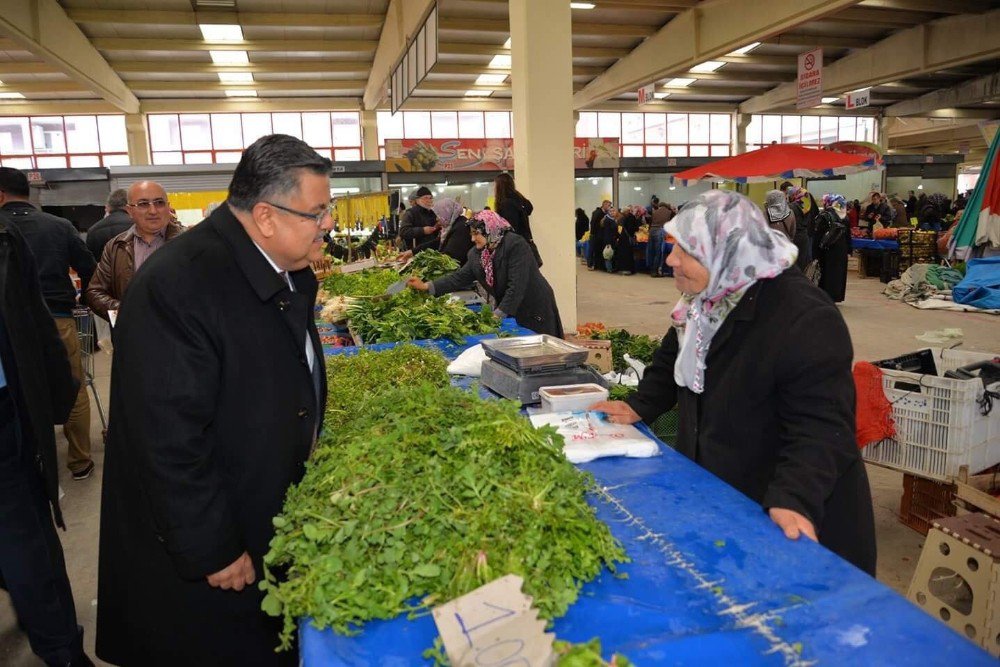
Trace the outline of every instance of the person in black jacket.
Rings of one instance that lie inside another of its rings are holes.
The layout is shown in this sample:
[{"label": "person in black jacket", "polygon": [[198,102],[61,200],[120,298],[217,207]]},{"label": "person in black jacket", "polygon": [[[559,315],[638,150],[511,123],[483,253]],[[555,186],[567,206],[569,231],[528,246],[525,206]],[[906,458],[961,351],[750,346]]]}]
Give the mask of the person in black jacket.
[{"label": "person in black jacket", "polygon": [[816,218],[815,229],[815,244],[813,255],[819,260],[820,276],[818,286],[836,303],[844,302],[846,295],[847,273],[848,258],[851,252],[850,235],[846,220],[846,199],[841,195],[828,195],[823,196],[823,209]]},{"label": "person in black jacket", "polygon": [[582,208],[577,208],[575,211],[575,240],[580,241],[588,229],[589,221],[585,212]]},{"label": "person in black jacket", "polygon": [[81,352],[74,311],[78,301],[76,288],[68,275],[71,268],[77,272],[81,282],[81,293],[85,291],[97,267],[95,259],[70,221],[39,210],[29,202],[29,186],[26,174],[16,169],[0,166],[0,205],[22,234],[26,243],[34,255],[44,298],[69,356],[71,367],[79,386],[76,402],[63,429],[68,444],[66,464],[75,480],[82,481],[92,475],[95,465],[91,457],[90,416],[90,401],[83,379]]},{"label": "person in black jacket", "polygon": [[77,622],[73,596],[66,571],[63,551],[52,521],[66,529],[58,503],[59,487],[53,424],[66,421],[78,392],[66,351],[44,301],[35,260],[22,235],[6,213],[0,212],[0,575],[13,603],[20,626],[26,632],[33,652],[49,665],[85,666],[93,664],[83,652],[83,634]]},{"label": "person in black jacket", "polygon": [[468,261],[458,270],[432,282],[425,282],[413,276],[407,282],[408,286],[437,296],[464,289],[475,282],[482,286],[488,295],[490,304],[498,318],[513,317],[520,326],[539,333],[563,337],[563,328],[552,288],[542,275],[526,240],[512,230],[508,222],[492,211],[482,211],[470,221],[471,235],[474,245],[468,255]]},{"label": "person in black jacket", "polygon": [[853,353],[845,321],[828,297],[793,267],[797,249],[779,232],[768,229],[759,208],[741,194],[714,189],[687,204],[666,229],[677,241],[668,260],[683,295],[672,315],[672,325],[634,394],[625,401],[603,402],[591,407],[618,423],[651,422],[677,404],[680,422],[675,449],[759,503],[789,539],[805,536],[816,540],[869,574],[875,575],[876,553],[873,511],[866,471],[855,440],[855,392],[851,369]]},{"label": "person in black jacket", "polygon": [[462,215],[464,208],[461,203],[452,198],[443,198],[434,203],[434,211],[442,225],[440,251],[458,261],[460,266],[465,264],[473,244],[470,235],[469,221]]},{"label": "person in black jacket", "polygon": [[530,216],[534,210],[531,202],[515,188],[513,178],[505,172],[498,175],[494,181],[494,200],[496,212],[503,218],[508,221],[513,231],[525,238],[536,259],[538,266],[542,266],[542,259],[533,240],[530,224]]},{"label": "person in black jacket", "polygon": [[125,210],[128,203],[127,189],[118,189],[110,193],[105,206],[106,216],[89,228],[86,237],[86,243],[88,248],[96,261],[100,262],[105,245],[113,238],[131,228],[134,223],[129,213]]},{"label": "person in black jacket", "polygon": [[288,487],[301,479],[305,463],[321,429],[326,387],[323,352],[313,318],[318,284],[309,263],[322,258],[324,232],[332,228],[329,187],[330,162],[300,140],[286,135],[267,135],[248,146],[234,172],[226,202],[201,223],[155,252],[131,281],[117,325],[101,517],[97,620],[97,653],[104,661],[127,666],[230,665],[298,665],[297,651],[274,652],[282,623],[261,611],[262,593],[254,583],[263,573],[263,557],[274,534],[272,519],[280,512]]},{"label": "person in black jacket", "polygon": [[601,205],[593,211],[589,223],[589,243],[587,261],[588,269],[593,270],[606,270],[605,266],[605,262],[602,254],[604,246],[603,239],[603,223],[606,215],[611,208],[612,204],[611,200],[604,200]]},{"label": "person in black jacket", "polygon": [[407,250],[418,252],[427,248],[437,248],[439,244],[441,225],[433,210],[434,198],[430,189],[422,185],[413,195],[413,205],[404,211],[400,219],[399,236]]}]

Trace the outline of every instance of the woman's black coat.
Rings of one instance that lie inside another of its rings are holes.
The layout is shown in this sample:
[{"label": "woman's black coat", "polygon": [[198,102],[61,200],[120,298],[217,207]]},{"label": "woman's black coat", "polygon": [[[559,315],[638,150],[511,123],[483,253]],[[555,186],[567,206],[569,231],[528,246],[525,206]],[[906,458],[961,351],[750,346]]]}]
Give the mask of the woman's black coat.
[{"label": "woman's black coat", "polygon": [[460,266],[464,264],[467,260],[468,254],[473,246],[470,233],[469,221],[463,216],[459,215],[451,224],[442,239],[440,251],[458,261]]},{"label": "woman's black coat", "polygon": [[[826,248],[821,248],[820,243],[826,233],[831,227],[830,219],[838,216],[832,210],[816,217],[815,227],[814,246],[813,255],[819,260],[820,272],[819,287],[836,303],[844,302],[846,293],[848,257],[851,251],[849,230],[844,232],[836,242]],[[845,219],[842,224],[847,224]]]},{"label": "woman's black coat", "polygon": [[602,254],[604,245],[603,240],[603,224],[606,214],[602,208],[599,207],[593,211],[589,222],[588,259],[588,266],[596,269],[605,270],[605,264]]},{"label": "woman's black coat", "polygon": [[488,287],[481,258],[482,251],[474,247],[470,250],[465,265],[458,270],[433,282],[432,294],[439,295],[465,289],[474,282],[478,282],[496,302],[496,308],[506,315],[515,319],[520,326],[542,333],[562,337],[563,330],[553,291],[539,269],[533,253],[526,240],[519,235],[507,232],[493,253],[494,287]]},{"label": "woman's black coat", "polygon": [[679,350],[677,333],[673,329],[667,334],[629,403],[647,424],[677,403],[680,420],[676,449],[766,508],[786,508],[803,514],[815,524],[821,544],[870,574],[875,574],[876,549],[872,501],[864,465],[855,441],[855,392],[851,369],[853,352],[847,328],[837,308],[795,268],[773,279],[761,281],[750,288],[713,338],[706,363],[705,392],[700,395],[674,383],[674,363]]},{"label": "woman's black coat", "polygon": [[[318,284],[310,268],[292,272],[294,293],[257,248],[226,204],[204,221],[152,255],[130,285],[116,329],[109,436],[106,451],[102,501],[97,618],[97,655],[118,665],[296,665],[296,651],[275,654],[280,624],[259,610],[263,594],[254,584],[239,592],[210,588],[205,576],[222,570],[247,551],[260,581],[263,576],[262,560],[274,531],[271,520],[281,509],[287,488],[301,479],[322,416],[326,390],[323,356],[312,313]],[[307,360],[306,335],[315,353],[315,370],[311,373]]]}]

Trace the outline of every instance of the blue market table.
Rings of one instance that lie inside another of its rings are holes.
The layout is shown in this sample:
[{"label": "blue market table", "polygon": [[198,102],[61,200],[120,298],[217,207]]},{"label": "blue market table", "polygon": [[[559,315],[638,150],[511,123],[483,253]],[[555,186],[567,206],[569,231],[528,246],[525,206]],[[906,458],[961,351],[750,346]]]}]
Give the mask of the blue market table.
[{"label": "blue market table", "polygon": [[[727,664],[738,665],[996,665],[993,658],[883,585],[810,540],[789,541],[754,502],[661,442],[662,456],[648,459],[606,459],[579,466],[594,475],[600,491],[589,499],[600,517],[623,544],[632,562],[622,567],[627,579],[605,574],[583,586],[579,600],[551,628],[560,639],[581,642],[600,636],[606,656],[619,651],[638,665],[664,664],[683,665]],[[312,627],[306,618],[300,622],[300,648],[303,665],[420,665],[422,651],[431,646],[437,633],[431,616],[424,615],[411,621],[404,617],[367,623],[359,636],[346,637]],[[448,342],[426,341],[452,358],[461,349]],[[353,353],[349,347],[336,353]]]},{"label": "blue market table", "polygon": [[900,245],[898,241],[886,239],[884,240],[879,240],[859,238],[852,238],[851,243],[852,250],[900,250]]}]

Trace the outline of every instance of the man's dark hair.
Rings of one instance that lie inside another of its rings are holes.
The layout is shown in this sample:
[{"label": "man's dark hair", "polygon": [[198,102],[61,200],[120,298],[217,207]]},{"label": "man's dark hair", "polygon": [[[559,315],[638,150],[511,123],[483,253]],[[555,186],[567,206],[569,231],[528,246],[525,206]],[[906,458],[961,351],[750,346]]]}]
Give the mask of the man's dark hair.
[{"label": "man's dark hair", "polygon": [[13,197],[29,198],[30,190],[27,177],[23,172],[15,168],[7,167],[0,167],[0,190]]},{"label": "man's dark hair", "polygon": [[259,202],[298,190],[300,172],[304,170],[314,174],[328,176],[331,171],[331,161],[321,156],[304,141],[288,135],[275,134],[262,137],[246,148],[235,170],[229,188],[228,203],[238,210],[249,211]]},{"label": "man's dark hair", "polygon": [[112,211],[126,208],[128,201],[127,190],[122,188],[114,190],[110,193],[106,202],[107,208]]},{"label": "man's dark hair", "polygon": [[781,184],[779,189],[783,192],[788,191],[786,190],[794,185],[790,182],[790,181],[786,181]]}]

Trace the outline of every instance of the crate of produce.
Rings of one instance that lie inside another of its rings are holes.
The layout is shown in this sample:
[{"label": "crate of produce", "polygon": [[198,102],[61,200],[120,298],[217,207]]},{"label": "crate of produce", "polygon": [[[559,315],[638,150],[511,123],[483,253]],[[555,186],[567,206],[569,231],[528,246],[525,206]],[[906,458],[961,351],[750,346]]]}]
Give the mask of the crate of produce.
[{"label": "crate of produce", "polygon": [[[936,480],[949,480],[957,476],[962,466],[967,466],[970,473],[976,473],[1000,463],[1000,401],[995,402],[986,415],[982,414],[990,405],[981,403],[986,389],[980,378],[962,380],[943,377],[944,373],[977,362],[993,359],[993,354],[931,348],[916,355],[906,355],[900,359],[920,356],[932,358],[935,368],[934,374],[892,369],[890,362],[875,362],[883,371],[882,384],[885,395],[891,405],[897,437],[866,445],[861,451],[866,460],[905,472]],[[919,370],[930,370],[926,364]]]},{"label": "crate of produce", "polygon": [[585,338],[578,336],[570,336],[567,340],[588,350],[588,356],[585,362],[594,367],[603,374],[609,372],[613,369],[612,354],[611,348],[612,344],[610,340],[596,340]]},{"label": "crate of produce", "polygon": [[926,536],[934,522],[942,518],[955,516],[957,511],[954,503],[956,484],[933,481],[909,474],[903,474],[903,493],[901,497],[899,518],[900,522]]}]

